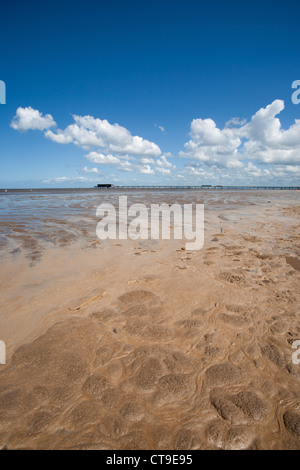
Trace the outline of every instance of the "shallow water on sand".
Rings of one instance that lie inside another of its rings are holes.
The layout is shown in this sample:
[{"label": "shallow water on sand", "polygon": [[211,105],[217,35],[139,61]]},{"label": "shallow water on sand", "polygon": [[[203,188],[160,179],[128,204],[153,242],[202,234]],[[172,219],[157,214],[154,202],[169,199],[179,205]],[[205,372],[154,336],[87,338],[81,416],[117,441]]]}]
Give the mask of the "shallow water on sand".
[{"label": "shallow water on sand", "polygon": [[255,206],[255,213],[269,201],[273,209],[291,204],[296,204],[300,197],[298,191],[241,191],[150,190],[106,190],[92,189],[66,190],[8,190],[8,192],[0,192],[0,248],[10,249],[14,253],[19,249],[32,250],[33,259],[39,257],[42,250],[45,246],[43,242],[58,245],[65,245],[80,238],[82,242],[96,240],[95,231],[97,222],[96,209],[101,203],[109,203],[118,208],[119,196],[128,196],[128,206],[134,203],[144,203],[148,208],[152,204],[168,203],[173,204],[204,204],[206,213],[210,211],[220,211],[220,218],[224,220],[232,220],[245,215],[244,208],[248,211],[250,206]]}]

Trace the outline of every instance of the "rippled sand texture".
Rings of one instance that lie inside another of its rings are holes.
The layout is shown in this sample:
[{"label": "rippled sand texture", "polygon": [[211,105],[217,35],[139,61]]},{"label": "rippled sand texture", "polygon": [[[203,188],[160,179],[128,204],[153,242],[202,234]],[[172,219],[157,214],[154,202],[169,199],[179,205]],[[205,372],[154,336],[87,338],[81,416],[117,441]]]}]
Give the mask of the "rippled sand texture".
[{"label": "rippled sand texture", "polygon": [[[258,193],[196,192],[168,192],[153,196],[157,202],[204,202],[206,207],[205,244],[201,251],[185,251],[183,241],[120,241],[99,242],[95,237],[94,207],[102,201],[98,193],[90,192],[77,196],[65,195],[67,201],[61,214],[53,195],[47,195],[47,201],[38,198],[27,207],[39,204],[31,220],[25,209],[16,211],[12,199],[3,222],[1,288],[0,339],[7,341],[7,366],[0,366],[0,447],[35,449],[300,449],[300,365],[292,364],[293,342],[300,339],[300,271],[300,200],[298,192],[264,192]],[[131,202],[152,202],[149,193],[130,194]]]}]

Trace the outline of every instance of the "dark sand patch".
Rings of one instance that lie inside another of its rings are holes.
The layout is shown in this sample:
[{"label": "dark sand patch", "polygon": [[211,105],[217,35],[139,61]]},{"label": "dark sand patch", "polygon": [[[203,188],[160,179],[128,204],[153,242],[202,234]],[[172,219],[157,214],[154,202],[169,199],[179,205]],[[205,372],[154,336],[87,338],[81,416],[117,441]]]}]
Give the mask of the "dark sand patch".
[{"label": "dark sand patch", "polygon": [[286,262],[295,269],[295,270],[300,271],[300,259],[295,257],[286,257]]}]

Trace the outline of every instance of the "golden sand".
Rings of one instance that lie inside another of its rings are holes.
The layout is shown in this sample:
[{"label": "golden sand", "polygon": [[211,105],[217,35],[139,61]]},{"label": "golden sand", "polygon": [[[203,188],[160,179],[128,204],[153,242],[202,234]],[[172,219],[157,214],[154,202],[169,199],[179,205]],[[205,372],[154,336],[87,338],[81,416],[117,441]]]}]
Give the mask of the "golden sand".
[{"label": "golden sand", "polygon": [[3,252],[1,274],[0,338],[7,343],[7,365],[0,366],[0,447],[37,449],[300,449],[300,365],[292,364],[292,343],[300,337],[299,309],[300,205],[295,194],[290,202],[288,191],[278,205],[275,193],[263,195],[258,204],[232,204],[229,210],[206,211],[205,242],[203,250],[187,252],[182,241],[124,241],[70,240],[64,235],[66,243],[39,247],[24,228],[26,246],[19,243],[18,254],[6,246]]}]

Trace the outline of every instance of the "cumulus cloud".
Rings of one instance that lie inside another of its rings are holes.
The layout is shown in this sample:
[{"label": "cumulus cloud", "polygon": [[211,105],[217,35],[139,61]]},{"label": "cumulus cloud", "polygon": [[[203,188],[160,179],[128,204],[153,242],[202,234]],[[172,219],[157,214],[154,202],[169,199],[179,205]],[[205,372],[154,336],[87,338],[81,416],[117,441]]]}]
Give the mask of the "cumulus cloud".
[{"label": "cumulus cloud", "polygon": [[160,158],[155,161],[155,165],[160,168],[169,168],[167,169],[175,168],[175,165],[171,164],[167,159],[165,155],[162,155]]},{"label": "cumulus cloud", "polygon": [[156,144],[145,139],[139,136],[134,136],[125,128],[116,123],[111,125],[107,120],[103,120],[89,116],[81,116],[73,115],[74,124],[69,125],[63,130],[58,129],[54,131],[50,130],[45,133],[45,136],[55,142],[63,144],[72,143],[82,148],[86,149],[95,148],[100,149],[104,152],[109,152],[118,155],[123,155],[127,154],[131,155],[147,157],[156,157],[161,154],[161,150]]},{"label": "cumulus cloud", "polygon": [[165,155],[162,155],[160,158],[155,161],[155,171],[163,175],[166,175],[171,174],[171,170],[173,170],[177,167],[176,166],[170,163],[167,159]]},{"label": "cumulus cloud", "polygon": [[141,158],[140,162],[143,164],[152,164],[154,163],[154,159],[152,158]]},{"label": "cumulus cloud", "polygon": [[233,117],[228,121],[226,122],[225,127],[240,127],[246,123],[247,121],[246,119],[242,119],[238,117]]},{"label": "cumulus cloud", "polygon": [[93,151],[85,155],[85,159],[86,158],[90,161],[96,164],[118,164],[120,163],[120,159],[114,156],[113,155],[100,153],[100,152]]},{"label": "cumulus cloud", "polygon": [[[71,143],[89,152],[83,156],[95,165],[113,165],[120,171],[130,171],[142,174],[155,174],[154,166],[157,158],[161,156],[161,150],[155,143],[136,135],[132,135],[129,130],[116,123],[111,125],[107,120],[93,117],[88,115],[84,116],[73,115],[74,122],[69,125],[64,129],[58,129],[51,115],[43,116],[40,112],[29,107],[30,108],[18,108],[15,116],[11,123],[12,127],[17,130],[39,130],[43,131],[46,138],[59,144],[69,144]],[[80,170],[84,173],[98,173],[98,168],[88,168],[87,166]],[[74,178],[62,177],[51,181],[58,182],[74,181]]]},{"label": "cumulus cloud", "polygon": [[285,164],[289,165],[300,163],[300,120],[296,120],[287,130],[282,130],[280,120],[276,117],[284,108],[284,101],[276,100],[269,105],[259,110],[248,123],[237,118],[229,120],[223,129],[219,129],[213,119],[194,119],[191,124],[190,135],[191,139],[185,144],[185,151],[180,152],[180,156],[188,158],[192,161],[202,162],[207,167],[213,167],[239,169],[243,168],[245,160],[255,160],[262,163]]},{"label": "cumulus cloud", "polygon": [[132,165],[132,163],[128,161],[124,161],[120,162],[120,163],[118,167],[119,170],[129,172],[133,170]]},{"label": "cumulus cloud", "polygon": [[99,173],[98,168],[89,168],[85,166],[85,167],[80,170],[84,173],[94,173],[98,174]]},{"label": "cumulus cloud", "polygon": [[162,155],[159,159],[147,158],[142,158],[138,160],[136,159],[130,162],[128,160],[124,161],[121,161],[117,167],[118,170],[122,171],[131,172],[135,172],[139,174],[152,175],[159,174],[166,175],[171,173],[171,170],[176,168],[174,164],[173,166],[167,159],[165,155]]},{"label": "cumulus cloud", "polygon": [[118,170],[128,172],[134,172],[139,174],[143,174],[147,175],[147,174],[151,175],[155,174],[155,172],[153,168],[150,164],[136,163],[132,163],[128,161],[122,161],[117,168]]},{"label": "cumulus cloud", "polygon": [[[182,181],[187,184],[275,184],[298,184],[300,173],[300,120],[296,120],[289,128],[283,129],[278,115],[284,110],[284,101],[276,100],[267,106],[260,109],[248,120],[234,117],[227,121],[223,128],[219,128],[213,118],[195,119],[191,122],[189,139],[184,145],[184,151],[178,153],[179,159],[175,160],[177,167],[168,160],[174,156],[168,152],[162,153],[158,145],[139,136],[134,136],[126,128],[92,116],[73,116],[74,121],[64,129],[58,129],[51,114],[44,115],[39,111],[32,108],[18,108],[10,126],[18,131],[41,130],[48,139],[60,144],[72,143],[86,151],[84,157],[94,165],[91,169],[87,166],[81,169],[82,173],[98,173],[97,165],[114,167],[114,171],[127,172],[134,174],[149,175],[149,181],[154,181],[150,175],[167,179],[166,181]],[[87,181],[82,177],[74,178],[60,177],[51,181],[57,183]],[[181,156],[187,164],[181,169],[177,169]],[[155,124],[161,131],[165,129]]]},{"label": "cumulus cloud", "polygon": [[287,165],[265,165],[259,166],[248,160],[242,167],[237,169],[227,168],[223,168],[215,166],[207,167],[200,163],[191,162],[186,164],[183,170],[177,173],[176,177],[184,180],[186,184],[212,184],[235,185],[272,185],[276,186],[293,185],[295,186],[299,184],[300,172],[300,165],[295,166]]},{"label": "cumulus cloud", "polygon": [[16,114],[13,119],[11,123],[11,127],[16,130],[21,131],[34,130],[38,130],[42,131],[56,126],[56,124],[53,118],[50,114],[43,116],[42,113],[36,110],[29,106],[25,108],[19,107],[16,112]]},{"label": "cumulus cloud", "polygon": [[191,124],[191,129],[190,134],[191,138],[185,145],[185,152],[180,152],[180,156],[203,162],[208,166],[216,165],[223,167],[237,167],[241,166],[239,160],[241,156],[238,154],[237,149],[242,143],[241,139],[236,133],[236,129],[226,128],[220,130],[212,119],[208,118],[206,119],[194,119]]},{"label": "cumulus cloud", "polygon": [[137,173],[144,174],[151,174],[151,175],[155,174],[155,172],[153,168],[152,169],[150,165],[139,165],[135,167],[137,168],[136,169]]},{"label": "cumulus cloud", "polygon": [[265,163],[288,164],[300,163],[300,120],[296,119],[294,124],[290,126],[287,130],[282,130],[280,120],[276,117],[284,108],[284,101],[280,100],[276,100],[265,108],[262,108],[252,117],[251,121],[240,129],[240,135],[248,140],[244,145],[244,153],[247,159],[254,159]]}]

